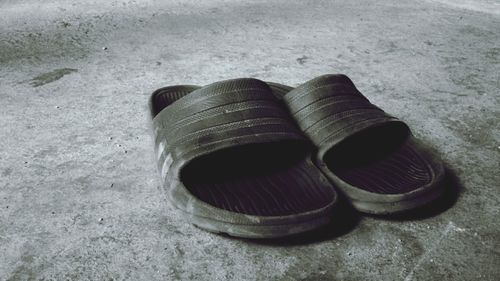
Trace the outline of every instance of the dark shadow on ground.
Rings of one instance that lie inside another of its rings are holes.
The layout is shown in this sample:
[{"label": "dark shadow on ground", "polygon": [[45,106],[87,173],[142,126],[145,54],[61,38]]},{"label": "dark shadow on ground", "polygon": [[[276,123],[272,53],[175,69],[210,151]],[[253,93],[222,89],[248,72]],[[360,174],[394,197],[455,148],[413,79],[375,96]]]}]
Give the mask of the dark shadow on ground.
[{"label": "dark shadow on ground", "polygon": [[445,170],[446,174],[443,182],[444,188],[443,194],[432,202],[417,208],[405,212],[389,215],[367,215],[374,218],[398,221],[417,220],[421,220],[437,216],[449,209],[456,203],[463,189],[463,187],[455,172],[447,165],[445,165]]}]

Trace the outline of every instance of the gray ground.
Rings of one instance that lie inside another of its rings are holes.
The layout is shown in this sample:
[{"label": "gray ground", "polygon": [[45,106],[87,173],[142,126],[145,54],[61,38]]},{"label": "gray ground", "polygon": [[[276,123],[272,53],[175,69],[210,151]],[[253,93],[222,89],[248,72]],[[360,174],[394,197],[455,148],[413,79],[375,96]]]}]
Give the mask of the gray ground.
[{"label": "gray ground", "polygon": [[[0,280],[366,280],[500,280],[500,197],[499,193],[500,113],[500,2],[488,0],[432,1],[367,0],[347,1],[200,1],[70,1],[0,0],[0,174]],[[146,103],[149,95],[155,88],[178,83],[205,84],[228,78],[252,77],[295,85],[324,73],[346,73],[372,101],[410,124],[415,134],[439,151],[449,168],[451,192],[436,204],[419,213],[405,217],[388,219],[347,214],[343,221],[320,232],[296,239],[256,242],[229,238],[204,232],[182,221],[164,199],[155,165]]]}]

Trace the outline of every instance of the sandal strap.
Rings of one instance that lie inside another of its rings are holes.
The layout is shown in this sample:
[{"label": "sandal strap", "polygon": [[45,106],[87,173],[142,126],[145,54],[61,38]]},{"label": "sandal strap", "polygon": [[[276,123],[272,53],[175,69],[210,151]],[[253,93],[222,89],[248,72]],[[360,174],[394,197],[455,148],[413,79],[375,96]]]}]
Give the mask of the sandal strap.
[{"label": "sandal strap", "polygon": [[381,109],[374,105],[358,91],[351,80],[346,75],[323,75],[307,82],[287,93],[283,98],[285,103],[301,129],[317,147],[328,149],[332,147],[350,136],[360,131],[390,122],[395,122],[404,123],[398,119],[386,113]]},{"label": "sandal strap", "polygon": [[155,132],[160,169],[163,170],[171,166],[179,169],[188,162],[198,157],[224,149],[244,145],[295,140],[307,142],[307,140],[290,116],[283,105],[274,97],[268,85],[258,79],[235,79],[215,83],[194,91],[171,104],[161,111],[153,120],[153,125]]}]

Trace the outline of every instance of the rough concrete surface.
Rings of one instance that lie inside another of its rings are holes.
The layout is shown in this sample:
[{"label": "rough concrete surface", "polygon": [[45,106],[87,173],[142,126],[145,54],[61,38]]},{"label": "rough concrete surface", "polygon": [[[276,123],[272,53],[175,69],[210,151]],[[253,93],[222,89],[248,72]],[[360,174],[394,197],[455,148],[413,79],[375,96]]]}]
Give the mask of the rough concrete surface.
[{"label": "rough concrete surface", "polygon": [[[245,1],[126,1],[0,0],[0,280],[404,280],[500,280],[500,197],[499,193],[500,115],[500,2],[492,0],[444,0],[410,1],[406,0],[306,1],[273,0]],[[412,214],[390,218],[365,216],[345,211],[327,229],[299,237],[275,241],[249,241],[207,233],[184,222],[165,200],[154,161],[146,100],[154,89],[171,84],[208,84],[222,79],[252,77],[295,85],[324,73],[345,73],[352,78],[360,90],[376,104],[407,122],[416,135],[438,151],[448,167],[450,192],[437,203]]]}]

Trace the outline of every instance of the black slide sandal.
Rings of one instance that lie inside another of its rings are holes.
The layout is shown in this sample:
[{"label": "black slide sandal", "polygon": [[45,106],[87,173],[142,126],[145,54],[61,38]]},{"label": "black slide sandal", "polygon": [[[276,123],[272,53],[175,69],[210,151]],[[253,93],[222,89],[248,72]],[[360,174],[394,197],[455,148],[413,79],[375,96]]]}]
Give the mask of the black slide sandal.
[{"label": "black slide sandal", "polygon": [[404,211],[421,206],[437,198],[443,191],[444,170],[441,161],[429,152],[411,133],[407,125],[396,118],[389,115],[368,101],[356,88],[350,79],[344,75],[324,75],[309,81],[295,88],[275,83],[268,83],[276,96],[280,96],[300,127],[318,148],[317,164],[334,184],[350,199],[353,206],[360,211],[375,214],[386,214]]},{"label": "black slide sandal", "polygon": [[255,238],[279,237],[312,230],[329,222],[337,196],[332,186],[310,159],[311,144],[298,128],[266,83],[255,79],[235,79],[215,83],[202,88],[195,86],[175,86],[162,88],[151,94],[150,105],[159,167],[169,201],[187,217],[190,222],[209,231],[227,233],[233,236]]}]

